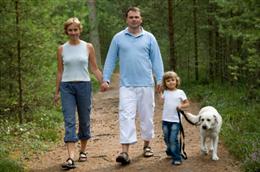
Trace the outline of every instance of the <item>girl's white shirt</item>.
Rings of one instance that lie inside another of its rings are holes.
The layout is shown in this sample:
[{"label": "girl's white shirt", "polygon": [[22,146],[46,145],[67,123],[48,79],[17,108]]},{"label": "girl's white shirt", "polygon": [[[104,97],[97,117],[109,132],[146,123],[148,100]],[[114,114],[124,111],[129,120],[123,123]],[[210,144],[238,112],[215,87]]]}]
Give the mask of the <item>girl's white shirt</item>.
[{"label": "girl's white shirt", "polygon": [[185,101],[187,98],[187,97],[183,90],[179,89],[174,89],[176,90],[165,90],[162,95],[163,101],[164,99],[163,110],[162,119],[163,121],[174,122],[179,122],[179,119],[176,108],[177,108],[177,106],[181,104],[181,102]]}]

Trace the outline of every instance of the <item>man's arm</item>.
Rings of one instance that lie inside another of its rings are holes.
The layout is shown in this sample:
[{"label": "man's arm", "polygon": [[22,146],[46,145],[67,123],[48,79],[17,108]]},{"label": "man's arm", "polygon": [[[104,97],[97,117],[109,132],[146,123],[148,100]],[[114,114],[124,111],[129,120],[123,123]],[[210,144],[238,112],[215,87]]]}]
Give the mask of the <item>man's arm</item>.
[{"label": "man's arm", "polygon": [[161,84],[164,71],[164,68],[162,59],[160,51],[159,46],[154,36],[152,36],[151,39],[151,48],[150,52],[151,50],[150,56],[152,64],[153,71],[155,75],[156,79],[157,87],[157,91],[160,91],[161,89]]},{"label": "man's arm", "polygon": [[115,67],[116,63],[118,59],[118,48],[115,37],[114,37],[111,42],[106,58],[103,70],[103,83],[101,85],[101,91],[106,91],[109,87],[110,79]]}]

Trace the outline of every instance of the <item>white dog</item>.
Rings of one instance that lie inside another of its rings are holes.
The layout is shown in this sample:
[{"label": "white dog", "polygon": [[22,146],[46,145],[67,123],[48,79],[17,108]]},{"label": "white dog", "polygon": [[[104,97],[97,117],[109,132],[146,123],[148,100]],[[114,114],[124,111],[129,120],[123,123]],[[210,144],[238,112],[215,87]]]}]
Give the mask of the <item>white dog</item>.
[{"label": "white dog", "polygon": [[222,125],[222,118],[221,116],[215,108],[211,106],[206,106],[200,110],[197,116],[194,115],[190,113],[185,113],[186,116],[193,124],[201,126],[200,127],[200,135],[201,149],[201,153],[205,155],[206,154],[208,154],[208,149],[206,143],[206,138],[209,138],[211,143],[211,145],[210,149],[212,152],[212,160],[219,160],[219,158],[217,154],[217,150],[219,137],[219,133]]}]

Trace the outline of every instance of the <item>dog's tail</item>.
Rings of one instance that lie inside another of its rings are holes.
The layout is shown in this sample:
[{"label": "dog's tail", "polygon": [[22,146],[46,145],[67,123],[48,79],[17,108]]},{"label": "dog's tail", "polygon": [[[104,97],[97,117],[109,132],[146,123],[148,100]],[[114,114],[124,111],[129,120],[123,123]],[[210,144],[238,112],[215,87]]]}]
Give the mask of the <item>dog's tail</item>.
[{"label": "dog's tail", "polygon": [[185,113],[184,111],[180,110],[178,110],[179,114],[180,112],[188,122],[193,125],[199,125],[200,119],[200,117],[187,112]]}]

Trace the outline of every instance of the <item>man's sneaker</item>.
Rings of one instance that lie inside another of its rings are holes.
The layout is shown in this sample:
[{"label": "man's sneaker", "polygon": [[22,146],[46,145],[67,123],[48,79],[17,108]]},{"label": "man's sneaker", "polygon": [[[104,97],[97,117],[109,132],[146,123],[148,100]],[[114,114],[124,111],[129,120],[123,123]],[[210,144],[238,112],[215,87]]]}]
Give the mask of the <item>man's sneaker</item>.
[{"label": "man's sneaker", "polygon": [[147,146],[146,145],[143,149],[143,156],[146,157],[150,157],[154,155],[152,150],[151,147]]},{"label": "man's sneaker", "polygon": [[126,165],[130,163],[130,159],[127,153],[125,152],[121,152],[123,153],[120,153],[116,159],[116,162],[123,164],[121,165]]}]

